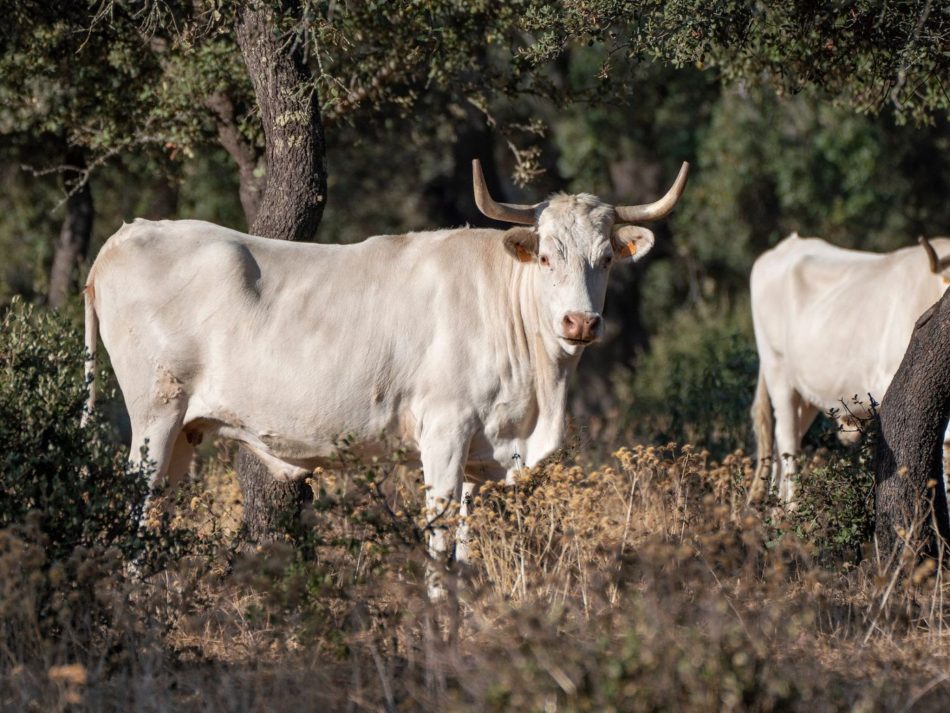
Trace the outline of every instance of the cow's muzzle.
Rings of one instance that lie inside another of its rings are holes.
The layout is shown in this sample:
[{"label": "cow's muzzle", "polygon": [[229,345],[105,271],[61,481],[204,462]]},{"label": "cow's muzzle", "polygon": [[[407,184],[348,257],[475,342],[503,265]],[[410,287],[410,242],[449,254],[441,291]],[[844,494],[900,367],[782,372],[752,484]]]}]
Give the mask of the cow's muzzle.
[{"label": "cow's muzzle", "polygon": [[565,315],[562,320],[562,338],[569,342],[576,344],[588,344],[595,341],[600,337],[602,330],[602,319],[599,314],[590,312],[573,312]]}]

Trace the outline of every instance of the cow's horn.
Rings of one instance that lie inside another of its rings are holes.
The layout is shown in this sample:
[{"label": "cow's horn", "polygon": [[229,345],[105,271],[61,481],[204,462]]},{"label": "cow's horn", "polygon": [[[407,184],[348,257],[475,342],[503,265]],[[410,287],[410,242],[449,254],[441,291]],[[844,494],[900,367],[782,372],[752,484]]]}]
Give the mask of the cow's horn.
[{"label": "cow's horn", "polygon": [[927,254],[931,271],[937,275],[941,272],[941,266],[940,261],[933,247],[927,239],[923,236],[919,236],[918,241],[919,243],[924,249]]},{"label": "cow's horn", "polygon": [[493,219],[506,222],[529,225],[534,225],[537,205],[526,205],[502,203],[497,202],[491,197],[486,184],[479,160],[474,158],[472,165],[473,171],[473,183],[475,202],[480,211],[486,216]]},{"label": "cow's horn", "polygon": [[687,181],[689,164],[684,161],[678,175],[669,191],[660,199],[652,203],[640,205],[615,207],[616,221],[622,223],[633,223],[658,220],[666,216],[672,211],[679,199],[685,187]]}]

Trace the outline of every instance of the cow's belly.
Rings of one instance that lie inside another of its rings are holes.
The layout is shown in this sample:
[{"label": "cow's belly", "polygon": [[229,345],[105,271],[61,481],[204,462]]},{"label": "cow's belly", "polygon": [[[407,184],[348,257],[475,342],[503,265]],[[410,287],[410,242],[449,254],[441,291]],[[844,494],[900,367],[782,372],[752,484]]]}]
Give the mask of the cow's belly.
[{"label": "cow's belly", "polygon": [[363,459],[388,456],[398,448],[413,450],[417,443],[413,420],[405,410],[400,410],[387,402],[369,403],[365,400],[341,404],[336,394],[312,394],[303,385],[290,394],[276,387],[266,396],[253,390],[196,390],[190,399],[185,422],[194,428],[240,441],[274,458],[303,467],[313,467],[340,462],[340,456]]},{"label": "cow's belly", "polygon": [[[434,411],[445,413],[444,392],[439,391],[438,409],[433,409],[426,399],[395,392],[384,398],[372,397],[347,398],[336,390],[300,397],[308,391],[302,387],[291,394],[275,389],[264,399],[260,393],[250,398],[241,390],[195,392],[190,399],[185,421],[186,429],[212,433],[244,443],[259,453],[294,468],[310,470],[316,467],[331,467],[346,461],[394,458],[398,451],[400,461],[412,467],[421,467],[419,448],[421,423]],[[477,418],[465,462],[465,472],[477,480],[500,479],[510,472],[535,462],[528,452],[528,443],[537,426],[537,409],[532,399],[494,404]],[[471,410],[471,399],[460,398],[456,411]]]},{"label": "cow's belly", "polygon": [[856,415],[863,417],[867,416],[870,403],[869,394],[877,403],[881,401],[893,375],[879,368],[872,369],[863,379],[846,364],[836,364],[833,357],[829,357],[824,367],[808,370],[798,370],[792,383],[805,400],[826,412],[834,409],[840,412],[849,410]]},{"label": "cow's belly", "polygon": [[[465,469],[493,474],[532,463],[524,445],[537,428],[539,418],[536,388],[531,369],[511,369],[511,365],[452,340],[433,342],[428,349],[411,348],[382,338],[368,340],[355,329],[335,335],[329,347],[300,348],[299,342],[281,343],[273,348],[262,342],[256,349],[241,348],[238,334],[219,334],[204,351],[204,367],[197,377],[187,419],[213,423],[222,435],[240,440],[279,460],[304,467],[338,463],[341,451],[358,459],[389,458],[398,448],[409,453],[414,462],[428,426],[446,419],[462,419],[471,431]],[[210,368],[212,364],[227,365],[223,368]]]}]

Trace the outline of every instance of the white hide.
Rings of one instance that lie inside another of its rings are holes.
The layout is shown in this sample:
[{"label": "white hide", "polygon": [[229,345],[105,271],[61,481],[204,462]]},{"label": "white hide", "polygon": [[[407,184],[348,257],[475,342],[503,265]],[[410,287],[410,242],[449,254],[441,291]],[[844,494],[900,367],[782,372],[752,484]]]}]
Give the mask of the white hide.
[{"label": "white hide", "polygon": [[[847,416],[843,403],[858,417],[867,417],[868,394],[880,402],[904,355],[917,318],[941,297],[949,281],[931,271],[926,251],[918,245],[883,254],[841,249],[816,238],[801,238],[793,234],[757,259],[751,272],[751,300],[756,343],[760,361],[760,386],[753,412],[767,408],[769,398],[774,412],[774,443],[760,442],[773,436],[757,432],[760,463],[752,493],[758,496],[764,489],[764,461],[773,453],[780,456],[773,465],[773,482],[787,503],[794,503],[794,475],[802,438],[819,412],[835,409]],[[950,240],[938,239],[931,241],[938,254],[950,254]],[[852,404],[855,395],[865,403],[865,409]]]},{"label": "white hide", "polygon": [[613,243],[618,258],[643,256],[652,244],[652,234],[642,228],[634,237],[612,234],[614,210],[589,196],[557,196],[540,211],[534,253],[514,253],[501,230],[460,229],[375,237],[354,245],[322,245],[261,239],[201,221],[137,221],[120,229],[100,251],[87,283],[87,345],[95,345],[96,318],[132,420],[134,460],[147,440],[149,458],[157,462],[156,478],[178,479],[187,469],[194,443],[209,431],[243,442],[261,457],[276,478],[299,478],[332,459],[343,437],[354,455],[388,454],[394,439],[419,456],[432,499],[458,499],[465,474],[474,480],[498,479],[518,468],[535,464],[560,446],[563,433],[567,385],[585,345],[563,339],[558,330],[565,311],[601,312]]}]

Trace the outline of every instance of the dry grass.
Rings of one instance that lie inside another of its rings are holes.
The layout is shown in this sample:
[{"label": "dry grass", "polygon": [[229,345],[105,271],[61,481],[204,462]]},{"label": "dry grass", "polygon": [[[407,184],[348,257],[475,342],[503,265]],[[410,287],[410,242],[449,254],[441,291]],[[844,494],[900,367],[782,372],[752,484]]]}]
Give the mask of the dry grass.
[{"label": "dry grass", "polygon": [[893,561],[871,554],[859,563],[820,561],[812,545],[793,536],[790,525],[743,507],[751,465],[740,453],[711,465],[704,454],[685,449],[638,448],[618,451],[609,464],[595,470],[557,464],[529,473],[513,488],[483,486],[471,522],[474,561],[464,573],[447,562],[448,601],[433,605],[425,598],[421,487],[417,475],[392,466],[350,467],[320,476],[308,522],[312,535],[300,549],[281,544],[246,553],[233,543],[239,505],[233,476],[219,461],[206,466],[201,485],[181,498],[180,515],[198,534],[202,551],[145,580],[128,576],[113,552],[77,552],[69,562],[49,563],[28,529],[0,532],[0,706],[4,710],[208,710],[212,711],[563,710],[950,710],[950,647],[947,572],[909,552]]}]

